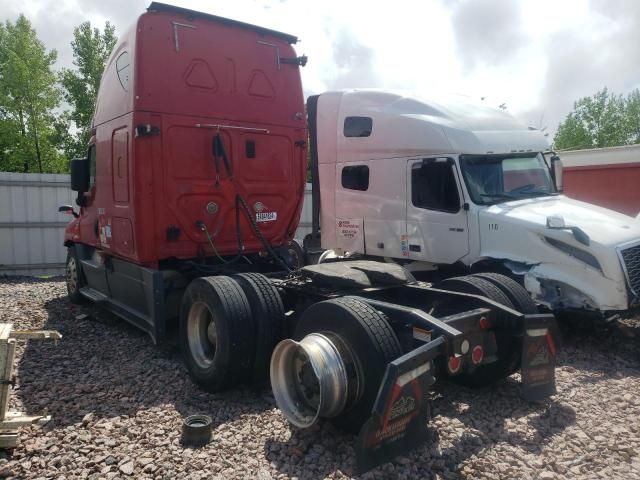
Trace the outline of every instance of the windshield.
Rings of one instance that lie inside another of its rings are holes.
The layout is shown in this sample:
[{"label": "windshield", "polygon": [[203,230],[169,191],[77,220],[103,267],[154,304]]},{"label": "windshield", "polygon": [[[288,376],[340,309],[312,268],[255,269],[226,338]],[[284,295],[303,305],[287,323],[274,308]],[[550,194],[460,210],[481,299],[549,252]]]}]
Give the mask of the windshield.
[{"label": "windshield", "polygon": [[529,153],[521,155],[460,155],[460,161],[462,174],[472,199],[476,204],[486,205],[532,197],[552,195],[556,195],[547,166],[541,154],[533,154]]}]

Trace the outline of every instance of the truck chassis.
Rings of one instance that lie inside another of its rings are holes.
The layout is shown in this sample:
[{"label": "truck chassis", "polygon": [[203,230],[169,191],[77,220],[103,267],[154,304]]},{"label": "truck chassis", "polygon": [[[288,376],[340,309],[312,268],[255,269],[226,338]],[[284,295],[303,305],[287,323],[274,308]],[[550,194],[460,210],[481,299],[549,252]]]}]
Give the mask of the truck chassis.
[{"label": "truck chassis", "polygon": [[[399,265],[364,260],[334,262],[269,273],[237,272],[189,278],[174,271],[154,271],[125,262],[132,276],[149,279],[147,301],[162,313],[161,325],[154,325],[154,315],[142,322],[144,316],[84,284],[85,261],[76,262],[73,246],[69,255],[67,284],[71,298],[75,293],[100,304],[149,333],[156,342],[166,338],[170,325],[177,322],[183,358],[194,381],[206,391],[221,391],[245,383],[258,383],[270,379],[275,399],[284,416],[297,428],[309,428],[322,418],[357,436],[356,460],[359,471],[368,470],[416,446],[428,438],[429,404],[427,391],[439,377],[473,387],[484,387],[521,369],[524,399],[538,401],[555,393],[555,321],[552,314],[519,313],[518,308],[496,292],[513,293],[513,286],[502,285],[499,279],[489,288],[487,279],[463,277],[447,291],[416,280]],[[164,318],[165,313],[174,311],[179,318]],[[481,285],[477,290],[459,287]]]}]

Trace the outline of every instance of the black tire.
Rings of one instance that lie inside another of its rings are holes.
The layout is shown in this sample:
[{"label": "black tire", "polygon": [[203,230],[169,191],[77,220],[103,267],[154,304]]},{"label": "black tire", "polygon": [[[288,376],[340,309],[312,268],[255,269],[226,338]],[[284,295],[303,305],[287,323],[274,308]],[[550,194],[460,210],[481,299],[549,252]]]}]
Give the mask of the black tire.
[{"label": "black tire", "polygon": [[539,314],[537,306],[527,291],[515,280],[505,275],[491,272],[473,274],[472,277],[481,278],[490,282],[500,289],[510,300],[516,310],[524,314]]},{"label": "black tire", "polygon": [[[473,388],[480,388],[488,386],[512,374],[520,367],[521,359],[522,339],[510,334],[507,330],[495,329],[495,334],[497,350],[495,362],[480,365],[472,372],[464,372],[458,375],[450,377],[452,381]],[[439,284],[439,288],[485,296],[489,299],[510,308],[514,308],[513,304],[501,289],[485,279],[472,276],[463,276],[445,280]]]},{"label": "black tire", "polygon": [[[193,380],[203,389],[212,392],[218,392],[235,386],[249,380],[255,352],[255,338],[250,306],[247,297],[238,283],[232,278],[225,276],[196,278],[187,287],[181,304],[179,330],[181,351],[188,370]],[[215,340],[211,341],[212,335]]]},{"label": "black tire", "polygon": [[283,338],[284,314],[284,308],[282,300],[278,291],[275,287],[264,275],[257,273],[241,273],[233,276],[244,292],[249,302],[255,329],[256,343],[252,377],[254,381],[260,382],[268,380],[271,355],[276,344]]},{"label": "black tire", "polygon": [[463,276],[459,277],[454,277],[446,279],[438,284],[438,288],[460,292],[474,294],[484,296],[494,301],[510,308],[514,308],[514,305],[508,297],[502,290],[487,280],[473,276]]},{"label": "black tire", "polygon": [[402,355],[401,346],[385,315],[360,301],[349,297],[343,297],[316,303],[308,308],[302,315],[296,327],[295,336],[299,341],[309,333],[327,331],[336,334],[346,343],[356,359],[357,367],[364,386],[360,398],[349,408],[330,420],[338,428],[353,433],[357,433],[370,416],[384,374],[388,363]]},{"label": "black tire", "polygon": [[80,289],[86,286],[86,280],[82,271],[78,257],[74,246],[69,246],[67,249],[67,255],[65,271],[66,286],[69,300],[75,304],[79,304],[86,303],[86,298],[80,293]]}]

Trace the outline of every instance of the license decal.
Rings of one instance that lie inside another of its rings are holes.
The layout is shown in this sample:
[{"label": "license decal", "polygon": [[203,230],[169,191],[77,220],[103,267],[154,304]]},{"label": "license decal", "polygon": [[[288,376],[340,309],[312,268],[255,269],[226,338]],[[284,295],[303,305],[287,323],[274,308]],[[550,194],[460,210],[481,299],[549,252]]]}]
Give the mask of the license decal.
[{"label": "license decal", "polygon": [[404,257],[409,257],[409,252],[408,235],[400,235],[401,255]]},{"label": "license decal", "polygon": [[277,212],[258,212],[260,213],[256,213],[256,222],[269,222],[277,220]]}]

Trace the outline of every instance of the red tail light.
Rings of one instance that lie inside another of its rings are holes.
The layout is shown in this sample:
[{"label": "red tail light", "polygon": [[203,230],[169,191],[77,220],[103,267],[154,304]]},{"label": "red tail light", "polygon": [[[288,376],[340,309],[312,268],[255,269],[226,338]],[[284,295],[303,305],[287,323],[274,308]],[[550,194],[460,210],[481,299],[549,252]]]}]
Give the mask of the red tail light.
[{"label": "red tail light", "polygon": [[453,356],[451,357],[450,357],[447,364],[447,368],[450,374],[455,374],[459,372],[461,368],[462,364],[462,362],[461,357]]},{"label": "red tail light", "polygon": [[479,321],[479,325],[481,329],[487,329],[491,326],[489,321],[485,316],[481,317]]},{"label": "red tail light", "polygon": [[481,363],[483,359],[484,355],[483,349],[482,346],[478,345],[473,348],[471,356],[472,363],[476,365]]}]

